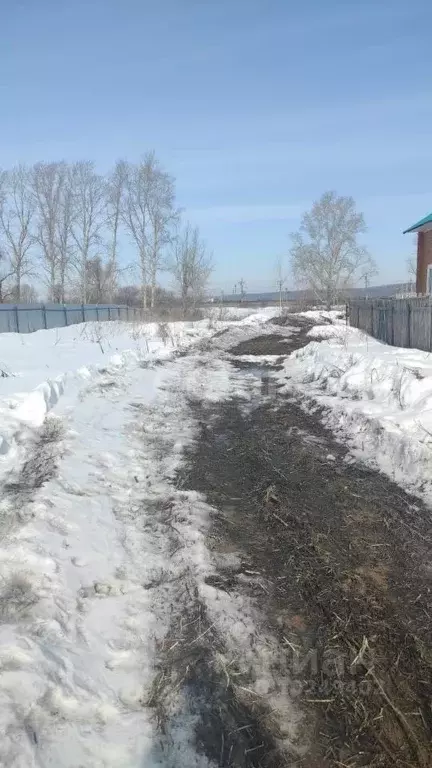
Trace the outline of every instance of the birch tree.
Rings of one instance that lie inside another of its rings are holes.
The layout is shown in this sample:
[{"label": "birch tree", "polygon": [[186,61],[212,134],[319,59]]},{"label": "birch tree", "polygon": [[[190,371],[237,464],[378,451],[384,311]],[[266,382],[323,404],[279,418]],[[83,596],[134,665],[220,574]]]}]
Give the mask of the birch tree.
[{"label": "birch tree", "polygon": [[88,275],[87,262],[95,255],[95,251],[101,243],[101,232],[106,220],[105,201],[105,191],[103,178],[95,172],[93,163],[88,161],[81,161],[74,165],[72,171],[72,182],[74,213],[71,229],[71,236],[75,246],[74,265],[78,273],[82,303],[86,304],[88,295],[87,282]]},{"label": "birch tree", "polygon": [[122,216],[126,230],[138,250],[138,263],[140,275],[142,304],[144,310],[147,310],[147,292],[149,276],[149,235],[148,231],[149,223],[149,215],[148,211],[150,180],[152,171],[153,155],[151,154],[145,157],[143,161],[136,165],[128,164],[126,169],[125,182],[125,191],[122,209]]},{"label": "birch tree", "polygon": [[54,302],[57,297],[57,287],[59,276],[59,259],[58,232],[62,195],[67,165],[63,162],[53,162],[51,163],[38,163],[33,167],[32,176],[32,188],[36,211],[36,229],[35,236],[41,250],[41,265],[44,279],[48,286],[49,297]]},{"label": "birch tree", "polygon": [[58,214],[56,218],[56,225],[57,259],[56,294],[55,299],[63,304],[66,299],[66,288],[72,265],[74,261],[74,245],[72,239],[72,227],[74,220],[74,200],[73,171],[68,165],[64,170],[63,182],[61,188],[60,200]]},{"label": "birch tree", "polygon": [[286,277],[284,267],[284,263],[282,257],[278,255],[275,265],[275,273],[277,290],[279,295],[279,307],[280,313],[282,316],[283,293],[286,283]]},{"label": "birch tree", "polygon": [[126,229],[137,249],[141,284],[143,308],[147,309],[150,287],[150,302],[152,309],[155,303],[157,274],[164,262],[164,253],[172,238],[173,228],[178,219],[178,212],[175,208],[175,190],[174,179],[161,168],[154,152],[149,152],[137,166],[128,165],[125,176],[125,191],[122,210],[122,217]]},{"label": "birch tree", "polygon": [[340,197],[334,192],[326,192],[322,196],[302,218],[300,230],[292,235],[291,266],[294,277],[298,284],[310,288],[319,299],[325,301],[328,308],[336,301],[340,291],[350,286],[353,280],[369,278],[376,272],[375,265],[366,248],[358,242],[358,237],[366,231],[366,227],[363,214],[356,211],[355,202],[352,197]]},{"label": "birch tree", "polygon": [[155,302],[157,273],[162,267],[164,250],[172,240],[173,227],[178,219],[179,214],[175,207],[175,193],[174,180],[169,174],[162,170],[153,155],[153,163],[149,175],[148,211],[149,215],[149,273],[151,289],[151,308],[154,308]]},{"label": "birch tree", "polygon": [[3,171],[0,175],[0,187],[2,191],[3,202],[0,206],[0,233],[4,242],[3,248],[5,261],[9,264],[7,278],[14,277],[14,299],[19,302],[21,298],[21,286],[23,278],[34,274],[34,268],[31,258],[31,249],[35,241],[32,229],[35,207],[30,184],[30,172],[26,166],[20,165],[9,171]]},{"label": "birch tree", "polygon": [[197,304],[204,296],[207,283],[213,268],[211,257],[208,253],[205,244],[201,239],[198,228],[194,228],[188,223],[178,235],[175,241],[171,269],[177,289],[181,296],[182,308],[184,316],[196,309]]},{"label": "birch tree", "polygon": [[109,276],[106,288],[109,299],[112,302],[117,286],[117,278],[119,273],[118,256],[118,246],[120,227],[122,221],[123,201],[128,170],[127,162],[119,160],[116,164],[106,183],[106,222],[108,233],[108,274]]}]

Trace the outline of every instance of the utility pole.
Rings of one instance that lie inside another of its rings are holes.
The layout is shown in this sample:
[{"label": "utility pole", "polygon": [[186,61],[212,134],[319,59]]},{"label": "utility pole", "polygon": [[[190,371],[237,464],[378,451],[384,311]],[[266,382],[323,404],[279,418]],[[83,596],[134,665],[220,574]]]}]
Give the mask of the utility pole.
[{"label": "utility pole", "polygon": [[246,284],[243,278],[241,278],[238,284],[239,285],[240,293],[240,301],[243,302],[246,294]]},{"label": "utility pole", "polygon": [[366,274],[364,275],[365,291],[365,298],[367,299],[368,297],[367,292],[368,294],[369,280],[368,275]]},{"label": "utility pole", "polygon": [[281,279],[278,280],[279,296],[279,302],[280,314],[282,317],[282,298],[283,282],[285,282]]}]

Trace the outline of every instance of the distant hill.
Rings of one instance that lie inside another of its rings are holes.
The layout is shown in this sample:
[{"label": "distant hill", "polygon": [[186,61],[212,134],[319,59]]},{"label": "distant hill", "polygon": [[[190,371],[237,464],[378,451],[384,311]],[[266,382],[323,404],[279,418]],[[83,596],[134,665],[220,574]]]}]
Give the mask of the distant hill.
[{"label": "distant hill", "polygon": [[[383,298],[392,296],[404,290],[408,291],[409,281],[405,284],[399,283],[375,286],[371,286],[367,289],[360,287],[344,290],[344,298],[357,298],[362,297]],[[273,302],[279,300],[279,293],[275,292],[262,292],[260,293],[246,293],[244,297],[244,301],[249,302]],[[299,290],[295,291],[283,291],[283,300],[299,301],[304,300],[314,301],[317,299],[312,292],[305,290]],[[224,294],[224,302],[236,302],[240,301],[240,294]],[[215,301],[220,300],[220,296],[214,296]]]}]

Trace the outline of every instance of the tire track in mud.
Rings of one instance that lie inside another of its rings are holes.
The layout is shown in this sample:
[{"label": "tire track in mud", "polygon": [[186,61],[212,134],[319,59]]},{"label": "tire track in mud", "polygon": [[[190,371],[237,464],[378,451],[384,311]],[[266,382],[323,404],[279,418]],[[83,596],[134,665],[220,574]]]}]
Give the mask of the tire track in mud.
[{"label": "tire track in mud", "polygon": [[[218,758],[210,737],[201,746],[210,758],[222,766],[265,766],[269,768],[292,765],[319,768],[326,766],[424,768],[432,764],[432,661],[429,650],[432,627],[432,595],[429,565],[432,552],[429,509],[383,476],[351,461],[346,451],[321,424],[318,413],[309,414],[292,397],[266,398],[250,411],[240,398],[213,405],[197,402],[191,404],[197,422],[202,425],[199,440],[187,450],[186,465],[182,473],[182,487],[201,492],[211,506],[211,526],[207,542],[218,568],[206,581],[231,601],[243,596],[254,607],[268,636],[276,642],[275,666],[281,678],[289,680],[288,693],[305,717],[298,735],[296,756],[280,749],[277,726],[260,730],[263,720],[245,734],[269,746],[250,754],[245,743],[229,756],[222,747]],[[241,355],[269,354],[269,342],[284,353],[307,342],[303,330],[283,346],[280,339],[266,336],[240,343],[231,352]],[[235,734],[222,702],[208,729],[223,744],[226,733]],[[209,691],[209,700],[225,702],[219,690]],[[212,679],[207,660],[200,678]],[[218,651],[216,639],[210,657],[214,666]],[[239,672],[246,674],[240,658]]]},{"label": "tire track in mud", "polygon": [[0,490],[1,498],[0,527],[0,536],[6,535],[16,525],[25,522],[32,513],[28,506],[32,500],[35,492],[56,475],[59,462],[62,456],[61,444],[64,436],[64,423],[59,419],[52,416],[47,416],[41,427],[33,436],[29,444],[28,455],[22,464],[3,485]]},{"label": "tire track in mud", "polygon": [[[170,497],[160,498],[154,508],[153,525],[165,531],[171,558],[169,571],[150,585],[157,605],[164,594],[170,613],[168,631],[158,643],[155,678],[145,704],[154,710],[159,736],[156,752],[164,766],[175,768],[196,766],[235,766],[239,768],[280,767],[297,764],[303,745],[303,738],[298,738],[299,714],[289,695],[291,676],[284,667],[283,655],[274,638],[261,623],[261,618],[252,605],[249,595],[231,594],[226,582],[221,584],[221,575],[205,542],[208,520],[216,512],[188,481],[189,473],[181,461]],[[209,427],[209,422],[201,418],[195,403],[184,393],[187,417],[194,436],[191,446],[201,443],[201,436]],[[259,384],[251,388],[251,377],[232,369],[233,393],[243,392],[243,405],[249,409],[252,397],[259,392]],[[207,345],[196,364],[204,376],[211,378],[211,370],[216,357],[227,358],[223,350],[210,350]],[[249,583],[256,585],[245,564],[238,562],[237,569]],[[282,332],[273,336],[279,352],[284,339]],[[235,555],[223,556],[218,553],[218,562],[238,560]],[[190,752],[185,756],[185,742]],[[177,417],[182,418],[181,407]]]},{"label": "tire track in mud", "polygon": [[[61,444],[64,434],[63,423],[59,419],[49,416],[44,421],[41,428],[33,435],[28,456],[11,478],[4,483],[1,489],[0,512],[0,540],[4,540],[18,528],[28,522],[35,514],[32,504],[35,493],[55,475],[62,452]],[[12,569],[10,561],[6,565],[2,558],[2,572],[0,580],[0,623],[4,624],[25,621],[27,614],[39,600],[39,595],[30,575],[20,563]]]}]

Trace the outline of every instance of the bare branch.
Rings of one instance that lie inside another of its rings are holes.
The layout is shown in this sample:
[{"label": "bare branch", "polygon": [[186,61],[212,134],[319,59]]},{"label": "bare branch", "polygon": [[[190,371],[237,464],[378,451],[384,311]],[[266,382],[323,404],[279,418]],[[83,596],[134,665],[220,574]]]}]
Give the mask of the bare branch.
[{"label": "bare branch", "polygon": [[200,238],[198,228],[193,228],[187,223],[183,231],[179,233],[175,241],[171,269],[173,275],[182,300],[183,315],[196,309],[197,304],[204,296],[205,288],[213,268],[211,256],[207,252],[205,244]]},{"label": "bare branch", "polygon": [[109,238],[108,244],[109,264],[109,281],[106,287],[107,296],[112,302],[117,286],[118,276],[119,272],[118,259],[118,244],[120,227],[124,202],[124,196],[128,170],[127,164],[123,159],[116,162],[114,169],[107,179],[105,188],[106,202],[106,222]]},{"label": "bare branch", "polygon": [[15,284],[13,293],[16,301],[20,300],[22,277],[35,275],[30,252],[35,242],[35,238],[32,229],[35,207],[30,184],[30,173],[27,167],[20,165],[9,171],[2,171],[0,179],[0,183],[2,202],[0,206],[0,232],[3,236],[4,242],[4,255],[10,266],[10,277],[14,274]]},{"label": "bare branch", "polygon": [[105,189],[102,177],[95,173],[93,162],[81,161],[73,165],[71,178],[73,191],[74,213],[71,228],[71,236],[76,248],[74,264],[79,276],[81,292],[81,302],[87,303],[87,262],[95,255],[95,251],[101,242],[101,230],[106,220],[105,197]]},{"label": "bare branch", "polygon": [[333,192],[326,192],[313,206],[310,212],[304,213],[299,233],[292,234],[291,263],[293,275],[298,283],[310,287],[317,297],[326,301],[327,307],[337,300],[338,292],[350,286],[352,280],[369,278],[376,273],[375,265],[366,248],[357,242],[358,236],[366,230],[363,214],[356,212],[354,199],[350,197],[339,197]]},{"label": "bare branch", "polygon": [[37,222],[36,239],[41,249],[41,265],[48,286],[50,298],[55,301],[56,295],[56,287],[59,275],[60,256],[58,242],[58,228],[60,215],[62,195],[66,172],[66,164],[62,162],[55,162],[51,163],[38,163],[34,166],[32,174],[32,186],[37,216]]}]

